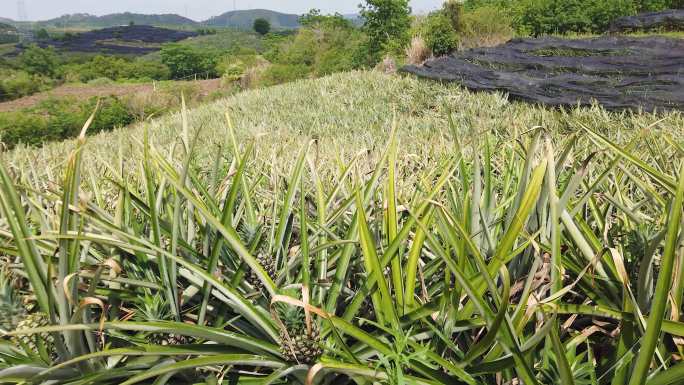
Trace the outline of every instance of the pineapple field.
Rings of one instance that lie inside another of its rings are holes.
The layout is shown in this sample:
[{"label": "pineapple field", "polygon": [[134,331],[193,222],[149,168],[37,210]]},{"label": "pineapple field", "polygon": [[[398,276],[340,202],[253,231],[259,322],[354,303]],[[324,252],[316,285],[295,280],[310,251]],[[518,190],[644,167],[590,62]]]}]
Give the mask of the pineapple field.
[{"label": "pineapple field", "polygon": [[34,148],[22,147],[0,154],[0,383],[49,384],[565,384],[656,385],[681,384],[684,377],[684,222],[684,116],[677,111],[655,113],[607,111],[597,105],[579,108],[551,109],[512,102],[500,94],[473,93],[456,86],[369,71],[344,73],[246,92],[189,110],[111,132],[88,135],[88,121],[78,139]]}]

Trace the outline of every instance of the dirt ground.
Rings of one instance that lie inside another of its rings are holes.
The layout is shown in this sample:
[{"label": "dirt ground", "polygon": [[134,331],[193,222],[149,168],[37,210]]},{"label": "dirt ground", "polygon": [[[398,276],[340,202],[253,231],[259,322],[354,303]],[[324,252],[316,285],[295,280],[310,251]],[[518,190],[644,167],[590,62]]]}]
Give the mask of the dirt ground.
[{"label": "dirt ground", "polygon": [[[145,83],[143,84],[122,84],[100,85],[63,85],[51,90],[35,94],[14,100],[0,103],[0,112],[5,112],[14,111],[35,106],[42,101],[52,97],[59,98],[67,98],[86,99],[96,96],[121,96],[144,92],[151,92],[154,87],[152,83]],[[199,80],[185,83],[196,83],[200,88],[202,97],[209,95],[220,88],[220,79],[210,79],[208,80]]]}]

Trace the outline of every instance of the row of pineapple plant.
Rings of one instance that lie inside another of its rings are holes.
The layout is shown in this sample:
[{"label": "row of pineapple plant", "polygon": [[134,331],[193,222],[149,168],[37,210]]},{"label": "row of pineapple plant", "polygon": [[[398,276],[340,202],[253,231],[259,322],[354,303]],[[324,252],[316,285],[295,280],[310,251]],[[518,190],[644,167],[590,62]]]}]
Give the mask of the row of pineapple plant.
[{"label": "row of pineapple plant", "polygon": [[[23,383],[114,384],[156,383],[457,384],[675,384],[684,374],[681,361],[684,326],[680,319],[684,289],[684,257],[681,232],[684,191],[684,150],[678,138],[665,138],[657,154],[642,153],[646,132],[639,133],[623,146],[578,123],[576,134],[559,139],[539,126],[511,138],[450,124],[455,145],[452,154],[424,160],[399,159],[400,138],[393,129],[376,165],[362,164],[359,156],[340,162],[337,176],[320,175],[315,159],[318,142],[304,143],[290,170],[254,155],[259,139],[240,145],[228,119],[225,143],[210,166],[195,163],[194,156],[200,129],[191,130],[183,113],[183,130],[171,149],[154,148],[145,135],[139,144],[142,156],[132,168],[126,161],[102,166],[102,180],[83,179],[81,167],[87,124],[65,168],[62,185],[47,187],[5,164],[0,170],[1,250],[4,261],[0,284],[3,314],[0,381]],[[417,172],[415,187],[400,182],[408,172]]]}]

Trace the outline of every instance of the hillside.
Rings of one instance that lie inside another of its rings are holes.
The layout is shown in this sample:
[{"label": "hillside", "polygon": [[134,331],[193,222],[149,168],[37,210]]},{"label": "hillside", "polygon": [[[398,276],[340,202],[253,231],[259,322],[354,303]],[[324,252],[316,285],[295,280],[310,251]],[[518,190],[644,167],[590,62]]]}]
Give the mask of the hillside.
[{"label": "hillside", "polygon": [[12,25],[2,22],[0,22],[0,33],[15,32],[16,32],[16,28]]},{"label": "hillside", "polygon": [[[633,385],[673,385],[682,373],[681,364],[649,369],[657,348],[668,360],[679,353],[671,338],[684,338],[684,324],[666,313],[670,300],[676,316],[682,297],[680,224],[684,213],[683,114],[611,113],[599,107],[554,109],[513,102],[500,93],[471,93],[457,86],[376,72],[345,73],[245,92],[182,112],[123,129],[35,149],[0,152],[0,238],[3,266],[18,280],[19,289],[0,276],[7,299],[25,291],[45,311],[7,322],[2,332],[17,352],[60,355],[25,372],[13,355],[0,355],[0,377],[28,382],[121,384],[170,383],[218,384],[216,376],[199,374],[219,369],[224,383],[305,383],[349,385],[364,383],[456,384],[537,383],[589,384],[613,374],[604,370],[626,356],[646,366]],[[55,333],[54,341],[93,341],[58,350],[45,333]],[[643,336],[654,340],[652,347],[628,354]],[[46,327],[62,308],[69,317],[59,325]],[[639,298],[655,304],[641,312]]]},{"label": "hillside", "polygon": [[227,27],[241,29],[252,29],[254,21],[259,18],[268,19],[273,29],[290,29],[299,27],[299,15],[281,13],[269,10],[261,9],[254,9],[252,10],[240,10],[227,12],[204,21],[203,24],[218,27]]},{"label": "hillside", "polygon": [[176,14],[140,14],[127,12],[125,13],[116,13],[99,16],[88,14],[73,14],[60,16],[60,17],[39,22],[40,25],[45,26],[64,28],[65,27],[81,27],[100,28],[127,25],[132,22],[139,25],[172,26],[195,26],[199,24],[195,21],[190,19]]},{"label": "hillside", "polygon": [[[453,143],[441,139],[448,133],[447,109],[454,110],[459,124],[465,124],[466,116],[478,116],[472,123],[476,131],[492,131],[505,136],[525,131],[543,121],[546,127],[557,133],[568,133],[577,129],[572,122],[587,122],[611,135],[622,132],[632,132],[658,121],[661,117],[645,114],[614,114],[597,107],[574,109],[567,113],[521,103],[510,103],[499,93],[470,93],[457,86],[422,80],[411,77],[390,76],[374,72],[349,72],[314,80],[305,80],[274,87],[249,91],[191,110],[189,114],[192,128],[203,127],[199,158],[202,165],[210,165],[215,148],[225,140],[224,112],[229,111],[242,138],[252,137],[258,133],[266,133],[258,145],[267,153],[271,151],[286,163],[292,161],[292,154],[297,152],[303,142],[313,136],[319,137],[321,146],[335,146],[348,155],[364,148],[372,149],[385,144],[391,123],[392,110],[396,110],[403,138],[402,153],[432,158],[451,150]],[[180,119],[177,113],[142,124],[90,137],[88,146],[105,152],[106,156],[116,157],[120,147],[129,148],[139,142],[141,127],[148,127],[151,131],[151,137],[164,147],[175,140],[180,128]],[[56,160],[65,158],[74,143],[70,141],[62,143],[49,143],[41,149],[19,149],[11,153],[17,165],[33,162],[37,169],[49,173],[57,173],[62,164]],[[662,133],[672,133],[684,127],[684,118],[681,114],[671,113],[658,126]],[[329,166],[334,168],[334,152],[322,155],[321,162],[330,161]],[[90,154],[86,150],[87,158],[94,162]]]},{"label": "hillside", "polygon": [[[192,31],[182,31],[145,25],[122,26],[99,29],[76,34],[67,39],[51,39],[38,42],[37,46],[44,47],[52,46],[61,51],[103,53],[116,54],[143,54],[158,51],[164,43],[176,42],[198,35]],[[26,44],[20,44],[17,48],[22,49],[26,48]]]}]

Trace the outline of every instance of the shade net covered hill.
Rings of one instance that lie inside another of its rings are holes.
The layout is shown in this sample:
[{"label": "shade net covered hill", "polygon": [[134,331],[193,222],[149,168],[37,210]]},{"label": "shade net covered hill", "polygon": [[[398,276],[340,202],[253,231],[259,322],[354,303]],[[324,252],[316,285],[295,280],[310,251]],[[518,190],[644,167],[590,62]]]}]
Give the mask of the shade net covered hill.
[{"label": "shade net covered hill", "polygon": [[79,52],[92,52],[118,54],[143,54],[160,50],[161,44],[182,40],[199,35],[195,32],[182,31],[143,25],[132,25],[107,28],[80,33],[67,38],[53,39],[38,42],[38,46],[45,47],[52,46],[60,50]]},{"label": "shade net covered hill", "polygon": [[429,61],[420,66],[406,66],[404,71],[431,79],[456,82],[472,90],[497,90],[506,92],[514,99],[555,106],[567,106],[586,105],[597,102],[608,109],[684,110],[684,40],[661,37],[638,38],[615,36],[586,39],[574,39],[570,40],[557,38],[527,39],[516,39],[497,47],[472,49]]}]

